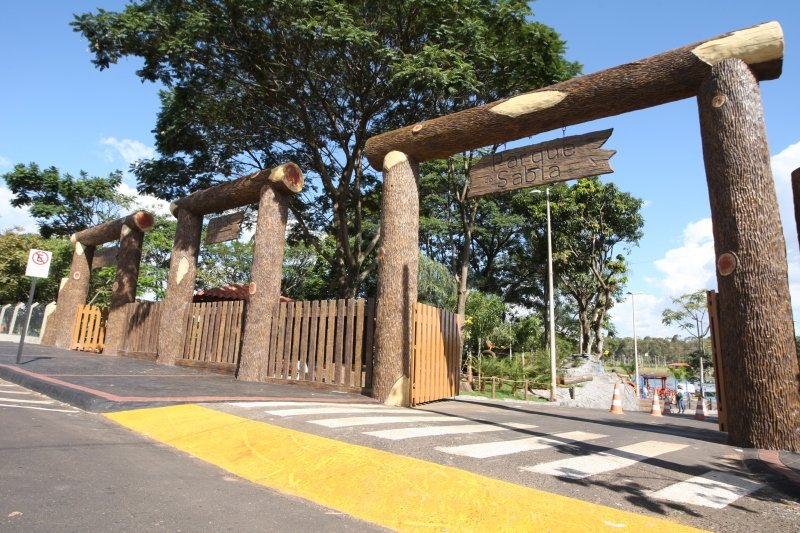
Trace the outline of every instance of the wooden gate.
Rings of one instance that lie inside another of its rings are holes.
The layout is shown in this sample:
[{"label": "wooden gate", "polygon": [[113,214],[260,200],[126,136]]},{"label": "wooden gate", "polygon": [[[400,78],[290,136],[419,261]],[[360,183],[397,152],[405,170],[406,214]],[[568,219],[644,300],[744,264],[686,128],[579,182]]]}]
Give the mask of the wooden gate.
[{"label": "wooden gate", "polygon": [[125,304],[125,321],[126,327],[124,331],[120,355],[155,360],[157,356],[158,348],[159,328],[161,316],[162,302],[134,302]]},{"label": "wooden gate", "polygon": [[266,377],[275,379],[312,382],[361,391],[372,387],[374,319],[374,300],[341,299],[337,300],[282,302],[278,306],[270,332]]},{"label": "wooden gate", "polygon": [[462,336],[463,316],[417,302],[414,309],[414,347],[410,372],[411,379],[410,402],[412,406],[419,404],[456,396],[459,390],[462,346]]},{"label": "wooden gate", "polygon": [[98,307],[90,305],[80,305],[77,310],[75,319],[73,326],[70,347],[71,350],[75,350],[100,353],[103,349],[105,337],[105,328],[106,318],[102,310]]},{"label": "wooden gate", "polygon": [[176,361],[177,365],[199,367],[234,373],[239,363],[245,304],[243,300],[222,301],[193,303],[187,325],[182,359]]},{"label": "wooden gate", "polygon": [[728,427],[726,386],[725,379],[725,371],[723,363],[723,355],[721,352],[719,334],[720,330],[719,325],[719,312],[718,301],[719,297],[716,291],[710,289],[707,293],[707,305],[709,321],[709,328],[711,339],[715,381],[715,398],[718,414],[718,423],[720,431],[727,431]]}]

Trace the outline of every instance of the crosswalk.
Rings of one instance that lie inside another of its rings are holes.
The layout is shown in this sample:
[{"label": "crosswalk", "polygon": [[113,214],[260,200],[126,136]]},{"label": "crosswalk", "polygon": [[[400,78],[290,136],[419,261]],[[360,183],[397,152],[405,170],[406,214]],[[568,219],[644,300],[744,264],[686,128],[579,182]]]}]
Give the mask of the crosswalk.
[{"label": "crosswalk", "polygon": [[0,379],[0,408],[8,408],[47,411],[69,413],[76,413],[80,411],[15,384]]},{"label": "crosswalk", "polygon": [[[286,402],[229,402],[233,406],[248,409],[256,409],[265,414],[283,419],[294,418],[310,424],[330,429],[357,431],[368,438],[412,442],[416,445],[429,446],[438,453],[470,459],[481,460],[512,456],[520,463],[518,470],[522,475],[543,476],[565,480],[590,480],[595,476],[613,473],[687,448],[688,444],[663,440],[647,440],[617,447],[603,445],[604,439],[609,440],[610,435],[581,431],[570,431],[547,434],[538,433],[536,425],[482,421],[407,409],[367,404],[337,404],[321,402]],[[711,470],[700,475],[675,481],[676,471],[663,478],[667,485],[648,491],[647,496],[653,500],[720,509],[762,488],[763,484],[750,478],[746,473]],[[416,444],[427,438],[476,435],[469,441],[486,437],[483,441],[457,445]]]}]

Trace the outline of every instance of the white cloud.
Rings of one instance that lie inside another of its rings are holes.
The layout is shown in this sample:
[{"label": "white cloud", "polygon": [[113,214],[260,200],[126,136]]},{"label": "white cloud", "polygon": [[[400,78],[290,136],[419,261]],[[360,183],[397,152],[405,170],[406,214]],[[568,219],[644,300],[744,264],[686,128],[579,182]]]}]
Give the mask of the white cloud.
[{"label": "white cloud", "polygon": [[37,223],[29,214],[27,209],[23,208],[15,208],[11,206],[11,201],[13,197],[13,193],[4,187],[0,187],[0,231],[4,231],[16,227],[21,227],[24,232],[33,233],[38,233],[39,229]]},{"label": "white cloud", "polygon": [[683,243],[680,247],[668,250],[663,258],[654,262],[657,269],[664,273],[664,277],[656,282],[661,286],[663,294],[670,296],[677,296],[695,291],[701,288],[709,288],[715,285],[714,260],[714,248],[711,218],[707,218],[687,224],[683,232]]},{"label": "white cloud", "polygon": [[112,152],[106,152],[106,157],[114,161],[115,155],[120,156],[127,164],[131,164],[141,159],[152,158],[155,152],[153,148],[147,146],[140,141],[127,139],[117,139],[114,137],[108,137],[100,140],[100,144],[110,146],[116,150],[116,154]]},{"label": "white cloud", "polygon": [[12,164],[10,160],[4,156],[0,155],[0,170],[6,169],[7,168],[11,168]]},{"label": "white cloud", "polygon": [[148,195],[141,194],[133,188],[121,182],[116,191],[125,195],[134,197],[135,208],[146,210],[158,215],[169,215],[170,213],[169,207],[170,202]]}]

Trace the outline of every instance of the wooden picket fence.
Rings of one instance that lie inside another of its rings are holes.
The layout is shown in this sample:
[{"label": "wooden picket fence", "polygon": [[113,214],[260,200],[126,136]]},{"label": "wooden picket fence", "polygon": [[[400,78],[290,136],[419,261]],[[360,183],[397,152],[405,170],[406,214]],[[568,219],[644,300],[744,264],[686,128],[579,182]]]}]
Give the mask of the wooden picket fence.
[{"label": "wooden picket fence", "polygon": [[240,299],[230,301],[204,302],[193,303],[186,328],[183,357],[175,363],[185,366],[201,367],[234,373],[239,362],[244,316],[245,302]]},{"label": "wooden picket fence", "polygon": [[268,341],[267,378],[322,383],[350,389],[371,388],[375,306],[373,300],[339,299],[341,300],[283,302],[277,306]]},{"label": "wooden picket fence", "polygon": [[73,325],[70,349],[75,350],[100,353],[103,349],[105,337],[105,326],[106,318],[101,308],[90,305],[80,305],[77,310],[75,320]]},{"label": "wooden picket fence", "polygon": [[158,352],[158,344],[162,302],[134,302],[125,304],[125,322],[126,326],[120,351],[120,355],[155,360]]},{"label": "wooden picket fence", "polygon": [[462,336],[463,316],[417,302],[414,309],[414,347],[410,373],[411,381],[410,404],[414,405],[457,396],[459,387],[462,349]]}]

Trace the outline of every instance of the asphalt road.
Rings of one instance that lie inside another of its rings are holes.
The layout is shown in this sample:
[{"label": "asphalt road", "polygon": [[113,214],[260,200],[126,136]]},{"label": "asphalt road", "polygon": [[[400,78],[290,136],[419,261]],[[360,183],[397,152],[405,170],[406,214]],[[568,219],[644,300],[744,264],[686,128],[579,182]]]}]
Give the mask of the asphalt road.
[{"label": "asphalt road", "polygon": [[297,498],[283,495],[237,478],[220,469],[131,432],[96,414],[87,413],[0,380],[0,531],[33,533],[80,532],[192,532],[337,531],[385,531],[378,527]]}]

